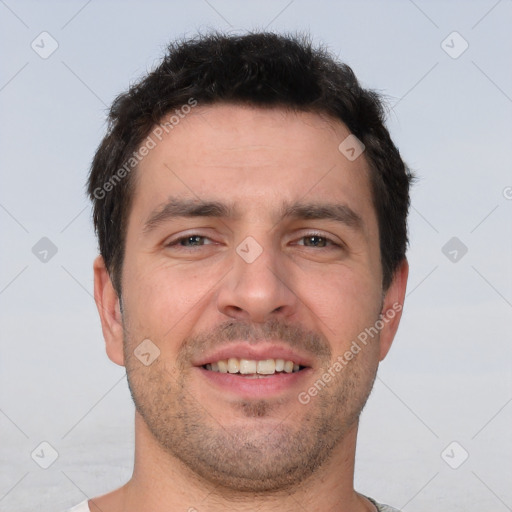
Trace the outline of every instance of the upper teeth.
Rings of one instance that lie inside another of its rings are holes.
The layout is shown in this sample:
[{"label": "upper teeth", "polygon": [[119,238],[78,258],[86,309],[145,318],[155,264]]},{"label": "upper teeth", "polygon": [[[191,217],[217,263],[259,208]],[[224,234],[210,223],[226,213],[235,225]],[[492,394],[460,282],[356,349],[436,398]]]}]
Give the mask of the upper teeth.
[{"label": "upper teeth", "polygon": [[206,365],[206,369],[217,372],[226,373],[255,374],[270,375],[279,372],[283,372],[290,373],[299,371],[300,367],[299,365],[290,360],[279,359],[253,360],[230,358],[226,360],[221,360]]}]

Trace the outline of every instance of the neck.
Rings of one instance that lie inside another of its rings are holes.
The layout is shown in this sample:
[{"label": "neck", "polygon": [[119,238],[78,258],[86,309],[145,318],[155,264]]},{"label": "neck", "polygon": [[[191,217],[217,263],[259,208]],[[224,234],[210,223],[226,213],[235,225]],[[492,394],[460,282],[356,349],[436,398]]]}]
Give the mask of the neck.
[{"label": "neck", "polygon": [[333,451],[331,457],[311,476],[295,488],[264,494],[240,492],[234,489],[222,488],[202,479],[181,462],[163,450],[148,430],[140,415],[136,413],[135,430],[136,434],[134,471],[131,480],[123,487],[114,492],[90,502],[91,511],[101,510],[105,512],[136,512],[143,510],[150,512],[162,512],[172,510],[178,510],[218,512],[235,509],[242,512],[257,510],[264,512],[270,511],[291,512],[301,508],[308,511],[337,512],[362,512],[374,509],[367,500],[354,491],[353,484],[357,423],[349,430],[344,438]]}]

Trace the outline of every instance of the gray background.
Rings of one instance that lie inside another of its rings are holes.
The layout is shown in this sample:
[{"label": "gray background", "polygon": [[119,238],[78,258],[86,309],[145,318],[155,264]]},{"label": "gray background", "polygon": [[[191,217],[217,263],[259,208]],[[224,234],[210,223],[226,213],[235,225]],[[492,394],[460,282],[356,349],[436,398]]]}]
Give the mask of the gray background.
[{"label": "gray background", "polygon": [[[106,106],[129,84],[155,65],[169,39],[213,28],[235,32],[266,28],[278,31],[307,30],[352,67],[365,86],[380,90],[388,97],[390,130],[406,161],[421,177],[414,189],[410,223],[410,279],[403,321],[391,352],[381,367],[374,391],[362,418],[356,465],[356,489],[408,511],[512,511],[512,402],[511,341],[512,273],[511,199],[512,107],[512,0],[432,2],[413,0],[374,2],[192,0],[187,2],[33,1],[0,0],[1,75],[0,82],[1,148],[0,224],[2,235],[2,262],[0,269],[1,346],[0,367],[0,510],[55,512],[124,483],[131,474],[133,447],[133,410],[123,370],[107,360],[92,294],[92,261],[97,251],[84,186],[92,155],[104,132]],[[43,236],[51,240],[58,252],[45,254],[45,246],[36,245]],[[39,55],[54,45],[45,31],[59,44],[57,50],[45,59]],[[47,470],[38,465],[52,463],[53,449],[59,456]],[[453,236],[456,242],[441,250]]]}]

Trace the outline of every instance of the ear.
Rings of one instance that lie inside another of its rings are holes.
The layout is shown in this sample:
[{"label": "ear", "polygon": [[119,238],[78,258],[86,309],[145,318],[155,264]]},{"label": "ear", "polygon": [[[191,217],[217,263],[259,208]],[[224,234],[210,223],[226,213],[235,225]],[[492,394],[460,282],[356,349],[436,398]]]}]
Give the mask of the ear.
[{"label": "ear", "polygon": [[391,346],[399,325],[402,313],[405,296],[407,282],[409,269],[408,263],[405,258],[395,272],[391,283],[385,294],[381,314],[381,320],[384,324],[380,332],[380,362],[385,358]]},{"label": "ear", "polygon": [[101,321],[102,329],[105,342],[107,355],[113,362],[124,367],[123,342],[123,333],[122,318],[119,298],[114,288],[102,257],[98,256],[94,262],[94,297]]}]

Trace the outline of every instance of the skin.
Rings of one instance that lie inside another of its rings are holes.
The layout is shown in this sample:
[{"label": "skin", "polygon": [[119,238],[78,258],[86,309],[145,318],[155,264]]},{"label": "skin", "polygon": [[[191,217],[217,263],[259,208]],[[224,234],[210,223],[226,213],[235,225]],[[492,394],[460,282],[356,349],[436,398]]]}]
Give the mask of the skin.
[{"label": "skin", "polygon": [[[126,367],[130,388],[136,404],[134,473],[124,487],[88,502],[93,512],[190,510],[204,511],[253,510],[362,512],[375,509],[372,504],[353,489],[353,480],[358,418],[373,385],[378,366],[388,352],[399,324],[401,309],[389,320],[372,340],[305,406],[296,397],[309,389],[364,330],[404,300],[408,271],[406,260],[396,271],[389,289],[383,291],[377,219],[371,198],[368,167],[364,155],[350,162],[337,148],[350,133],[342,123],[318,114],[220,104],[196,108],[145,157],[137,171],[134,199],[128,222],[122,281],[122,306],[100,256],[95,261],[95,296],[110,360]],[[229,344],[232,339],[250,339],[255,346],[273,339],[306,355],[311,366],[297,384],[269,397],[249,398],[212,386],[194,364],[205,351]],[[147,231],[144,224],[173,197],[233,204],[238,214],[232,217],[169,218]],[[360,219],[358,227],[329,219],[281,218],[281,205],[298,201],[347,205]],[[152,364],[146,367],[134,355],[135,348],[147,338],[161,351]],[[248,264],[235,250],[250,235],[263,250],[259,257]],[[203,236],[187,247],[176,243],[178,237]]]}]

